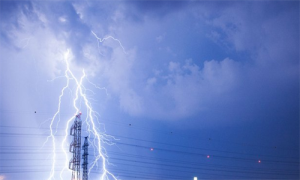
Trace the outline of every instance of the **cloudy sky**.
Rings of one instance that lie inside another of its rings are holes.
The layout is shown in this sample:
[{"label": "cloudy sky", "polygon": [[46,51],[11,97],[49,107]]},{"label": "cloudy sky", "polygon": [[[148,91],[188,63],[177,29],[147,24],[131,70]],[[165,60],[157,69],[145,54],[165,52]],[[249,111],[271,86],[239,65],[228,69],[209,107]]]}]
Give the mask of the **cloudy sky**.
[{"label": "cloudy sky", "polygon": [[[113,135],[119,139],[115,146],[106,145],[110,163],[107,168],[120,179],[193,179],[193,177],[219,179],[264,178],[299,179],[299,2],[295,1],[135,1],[85,1],[0,1],[0,74],[1,119],[0,124],[0,179],[48,179],[51,168],[52,156],[45,157],[52,147],[51,142],[47,142],[45,147],[41,148],[49,132],[50,120],[58,108],[59,96],[66,83],[64,54],[69,50],[70,68],[78,80],[83,74],[83,69],[86,74],[83,84],[87,88],[85,92],[97,114],[99,121],[105,125],[107,134]],[[60,116],[61,124],[57,123],[58,133],[65,128],[66,120],[76,112],[72,106],[75,87],[73,83],[68,89],[63,99]],[[90,179],[99,179],[101,171],[95,167],[90,175]],[[72,177],[69,171],[64,174],[65,179]],[[59,179],[58,171],[52,179]],[[57,166],[64,164],[58,158]],[[32,152],[38,150],[37,156]]]}]

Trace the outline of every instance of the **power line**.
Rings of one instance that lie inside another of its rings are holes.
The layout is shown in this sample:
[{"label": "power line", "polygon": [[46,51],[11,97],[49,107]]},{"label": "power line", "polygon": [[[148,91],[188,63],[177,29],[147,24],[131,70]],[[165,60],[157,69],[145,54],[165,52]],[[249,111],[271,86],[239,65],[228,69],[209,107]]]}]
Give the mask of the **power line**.
[{"label": "power line", "polygon": [[[211,149],[195,147],[180,145],[176,144],[168,143],[153,141],[146,140],[129,137],[116,135],[113,135],[113,136],[121,138],[129,139],[139,141],[147,142],[172,146],[185,148],[199,150],[212,151],[224,153],[239,154],[241,155],[265,157],[283,158],[285,158],[283,159],[290,158],[295,159],[299,157],[290,157],[282,156],[264,155],[260,154],[244,153],[233,151],[227,151]],[[1,135],[12,136],[16,136],[20,135],[24,136],[24,135],[28,136],[32,136],[36,137],[41,136],[49,136],[45,134],[38,134],[12,133],[0,133]],[[64,135],[55,135],[58,136],[66,136]]]},{"label": "power line", "polygon": [[[184,164],[188,165],[202,167],[200,166],[208,167],[223,168],[227,169],[231,169],[250,170],[260,171],[267,172],[267,171],[274,172],[281,172],[279,171],[287,172],[287,171],[291,172],[294,170],[288,169],[280,169],[260,168],[252,168],[254,167],[249,168],[240,166],[221,165],[217,164],[211,164],[195,162],[187,161],[174,160],[163,158],[155,158],[148,156],[144,156],[127,153],[123,153],[111,151],[107,152],[111,155],[115,155],[130,158],[135,158],[140,160],[140,159],[153,161],[157,161],[166,163]],[[14,160],[20,161],[21,160],[30,160],[30,159],[0,159],[0,160],[4,161],[7,160],[11,161]],[[37,161],[45,161],[48,159],[31,159],[32,160]],[[65,160],[63,159],[56,159],[59,160]],[[297,172],[299,171],[295,171],[293,172]],[[115,156],[110,156],[113,157]]]},{"label": "power line", "polygon": [[[118,145],[122,145],[132,147],[144,149],[148,149],[147,150],[152,147],[156,151],[160,151],[173,153],[182,154],[188,155],[195,156],[207,157],[207,154],[190,152],[184,151],[175,150],[162,148],[150,146],[144,146],[135,144],[118,142],[113,142]],[[232,156],[226,156],[210,154],[210,157],[226,159],[232,160],[247,161],[257,162],[258,159],[247,158]],[[272,160],[264,159],[260,159],[265,163],[278,163],[299,165],[299,162],[293,161]],[[25,152],[1,152],[0,150],[0,154],[19,154],[17,153],[23,154],[42,153],[51,153],[49,152],[38,152],[40,151],[32,152],[31,151]]]},{"label": "power line", "polygon": [[[137,129],[150,132],[160,133],[162,134],[176,136],[182,138],[188,138],[188,139],[192,138],[196,138],[200,140],[200,138],[195,136],[191,136],[179,134],[177,134],[172,131],[166,132],[167,131],[157,130],[153,128],[149,129],[149,127],[140,125],[137,125],[133,126],[132,124],[128,124],[123,122],[111,120],[107,121],[106,120],[105,124],[115,124],[128,127],[129,128],[133,129]],[[206,139],[204,141],[208,141],[207,140],[220,143],[224,143],[229,144],[241,146],[254,147],[270,149],[277,149],[293,151],[299,151],[299,149],[297,148],[291,148],[272,146],[274,147],[260,145],[248,143],[236,142],[220,140],[213,138],[205,138]],[[14,127],[12,126],[1,126],[4,127]],[[28,128],[32,128],[30,127],[25,127]],[[0,110],[1,111],[3,111],[4,110]],[[203,140],[203,138],[201,139]]]},{"label": "power line", "polygon": [[[199,171],[199,170],[204,171],[214,171],[211,173],[206,173],[201,172],[201,174],[213,175],[213,173],[217,172],[234,173],[238,173],[246,175],[246,174],[265,175],[274,175],[279,176],[277,175],[285,176],[286,179],[288,175],[289,176],[295,176],[299,174],[297,173],[267,173],[252,171],[238,171],[228,170],[212,169],[196,167],[177,165],[173,165],[157,163],[141,161],[132,161],[125,159],[121,159],[117,158],[117,159],[122,161],[138,163],[139,165],[127,164],[122,163],[118,162],[119,165],[126,165],[126,167],[130,166],[144,168],[153,169],[157,169],[167,171],[172,171],[184,173],[193,173]],[[237,177],[246,177],[257,178],[257,176],[243,176],[235,174],[233,175],[226,174],[222,174],[222,176]],[[161,168],[161,166],[164,167],[178,168],[181,169],[195,170],[194,172],[190,171],[174,169]],[[7,171],[3,171],[5,172],[18,171],[23,170],[19,168],[17,169],[11,169]],[[148,165],[158,165],[160,166],[159,168],[151,166]],[[40,165],[37,167],[46,167],[44,166]],[[148,166],[141,166],[140,164],[146,165]],[[30,169],[23,169],[26,170],[32,170]],[[115,170],[115,168],[111,169],[114,170]],[[27,167],[29,166],[25,166],[23,167]],[[33,167],[35,166],[30,166]],[[95,171],[97,170],[92,170]]]},{"label": "power line", "polygon": [[[127,167],[127,166],[139,168],[154,169],[165,171],[179,172],[184,173],[194,173],[187,170],[194,170],[202,174],[206,174],[205,172],[213,172],[206,175],[216,176],[216,173],[222,173],[220,176],[252,178],[260,178],[264,176],[272,177],[270,176],[284,176],[284,178],[291,176],[299,178],[299,162],[269,159],[262,159],[263,164],[264,163],[280,165],[291,168],[291,165],[295,165],[298,167],[298,171],[291,171],[292,169],[285,170],[281,169],[272,170],[268,169],[256,169],[252,167],[248,167],[248,169],[243,169],[239,166],[235,167],[226,165],[222,167],[217,165],[213,166],[203,163],[203,166],[192,162],[188,163],[188,161],[169,160],[161,158],[153,158],[145,156],[136,156],[125,153],[116,153],[108,151],[108,154],[112,154],[118,156],[123,156],[123,158],[111,157],[112,162]],[[136,143],[128,143],[117,141],[113,141],[118,145],[128,146],[137,149],[148,149],[153,148],[154,151],[188,155],[192,157],[197,157],[197,156],[206,158],[207,154],[197,152],[200,151],[212,151],[223,154],[225,153],[236,154],[244,156],[256,156],[270,158],[284,158],[299,159],[296,157],[288,157],[256,154],[210,149],[182,145],[136,138],[117,135],[113,136],[120,138],[127,139],[131,141],[138,141],[148,143],[149,145],[141,145]],[[139,180],[142,178],[149,179],[163,179],[170,178],[175,179],[179,176],[172,176],[170,177],[165,175],[149,174],[150,178],[144,175],[148,173],[143,174],[139,171],[127,171],[123,169],[119,169],[119,172],[124,172],[124,178],[126,175],[133,178],[139,177]],[[27,152],[25,152],[34,146],[25,146],[30,148],[26,149],[22,146],[0,146],[6,151],[2,152],[0,149],[0,154],[21,154],[32,155]],[[257,163],[257,159],[213,154],[209,153],[211,158],[219,158],[223,159],[244,161]],[[30,136],[34,137],[39,136],[49,136],[45,134],[34,134],[10,133],[0,132],[1,136],[16,136],[14,137]],[[45,129],[49,130],[48,128],[26,127],[21,127],[9,126],[9,128],[30,129],[40,130]],[[158,145],[164,145],[188,149],[191,151],[183,150],[178,150],[170,148],[163,148]],[[0,166],[1,167],[5,167],[10,168],[10,172],[16,171],[17,173],[22,172],[22,169],[15,169],[10,167],[23,167],[21,166]],[[41,154],[50,153],[44,149],[39,152],[34,151],[32,154]],[[275,149],[288,150],[294,150],[296,149],[277,148]],[[182,179],[186,179],[189,176],[182,176]],[[19,148],[10,152],[11,148]],[[0,126],[0,128],[7,128],[6,126]],[[158,163],[153,161],[165,162],[163,163]],[[33,157],[30,161],[35,161]],[[139,158],[139,160],[134,160],[134,158]],[[118,168],[114,170],[118,173]],[[32,167],[36,166],[41,167],[38,165],[33,165]],[[172,136],[170,133],[164,133]],[[222,141],[221,143],[226,143],[226,141]],[[57,134],[57,136],[65,136],[61,135]],[[132,128],[126,124],[127,127]],[[159,133],[165,132],[164,130]],[[211,139],[207,141],[211,142]],[[156,146],[151,145],[158,144]],[[93,170],[92,173],[96,173]],[[258,175],[255,177],[252,175]],[[150,130],[148,131],[155,132]]]},{"label": "power line", "polygon": [[[278,172],[282,171],[283,172],[287,172],[286,170],[282,169],[268,169],[270,168],[265,169],[261,169],[255,168],[257,169],[252,168],[248,168],[246,169],[239,166],[227,166],[229,165],[224,166],[209,164],[202,163],[196,162],[183,161],[173,160],[162,158],[155,158],[147,156],[139,156],[127,153],[111,152],[108,153],[111,155],[119,155],[123,157],[131,158],[135,158],[139,159],[148,160],[148,161],[144,163],[148,163],[150,159],[150,161],[158,161],[166,163],[169,163],[174,164],[172,163],[179,164],[185,164],[193,166],[197,166],[202,167],[200,166],[210,167],[232,169],[246,170],[265,171],[273,171]],[[111,156],[112,159],[120,159],[113,156]],[[126,160],[130,161],[134,161],[133,160],[127,159]],[[42,160],[48,160],[46,159],[39,159]],[[292,171],[287,171],[290,172],[294,172]],[[124,162],[124,159],[122,159],[123,160]]]}]

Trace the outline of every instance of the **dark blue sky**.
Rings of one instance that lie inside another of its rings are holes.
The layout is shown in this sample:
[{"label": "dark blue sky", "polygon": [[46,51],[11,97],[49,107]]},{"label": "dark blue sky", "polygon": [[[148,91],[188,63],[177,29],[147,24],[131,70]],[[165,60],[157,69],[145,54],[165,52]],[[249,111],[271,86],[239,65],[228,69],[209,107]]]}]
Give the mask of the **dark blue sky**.
[{"label": "dark blue sky", "polygon": [[[0,1],[0,74],[0,116],[0,180],[21,179],[60,179],[60,172],[64,165],[63,148],[57,146],[56,150],[59,155],[54,159],[52,153],[53,143],[50,139],[44,144],[50,132],[51,120],[58,108],[59,96],[68,81],[64,74],[67,67],[64,60],[65,53],[70,50],[68,61],[74,75],[61,100],[60,113],[53,121],[57,128],[56,143],[61,145],[67,122],[77,111],[73,106],[73,101],[76,96],[76,87],[75,78],[79,79],[85,71],[86,77],[83,82],[84,92],[95,112],[92,117],[98,120],[97,127],[100,132],[115,136],[118,140],[110,139],[116,144],[111,146],[104,140],[103,145],[107,150],[107,169],[119,179],[192,179],[196,176],[201,179],[299,179],[299,1],[293,1],[160,1]],[[87,136],[88,110],[81,96],[76,104],[82,112],[83,126],[83,136]],[[90,179],[101,179],[101,158],[98,167],[91,170]],[[71,178],[71,171],[63,171],[63,179]],[[55,159],[55,169],[53,177],[49,178],[52,164]],[[96,158],[92,156],[94,148],[90,147],[90,163]],[[64,145],[68,146],[71,140],[69,136]]]}]

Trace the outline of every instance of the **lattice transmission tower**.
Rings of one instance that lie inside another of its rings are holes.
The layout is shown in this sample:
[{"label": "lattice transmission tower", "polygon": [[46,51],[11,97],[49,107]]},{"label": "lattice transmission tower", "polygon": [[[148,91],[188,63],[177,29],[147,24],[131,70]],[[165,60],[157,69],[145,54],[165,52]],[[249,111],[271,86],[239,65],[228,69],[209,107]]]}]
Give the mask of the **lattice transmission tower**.
[{"label": "lattice transmission tower", "polygon": [[71,180],[80,180],[80,168],[81,150],[81,127],[82,123],[81,118],[81,113],[77,114],[79,115],[76,115],[73,125],[71,127],[70,131],[70,135],[74,136],[73,140],[70,145],[69,151],[72,153],[73,153],[73,157],[71,159],[69,163],[69,169],[72,170],[72,176]]},{"label": "lattice transmission tower", "polygon": [[83,151],[82,160],[83,158],[83,165],[82,163],[83,173],[82,180],[88,180],[88,148],[89,144],[88,141],[88,137],[85,137],[85,139],[84,143],[82,147]]}]

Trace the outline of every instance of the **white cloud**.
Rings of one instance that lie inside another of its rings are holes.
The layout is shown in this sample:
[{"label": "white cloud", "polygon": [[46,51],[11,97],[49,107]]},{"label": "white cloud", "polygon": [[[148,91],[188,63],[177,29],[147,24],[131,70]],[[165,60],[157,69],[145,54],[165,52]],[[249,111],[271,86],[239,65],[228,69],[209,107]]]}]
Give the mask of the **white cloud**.
[{"label": "white cloud", "polygon": [[227,58],[220,62],[214,61],[216,60],[206,61],[204,63],[204,67],[202,71],[203,79],[207,84],[212,92],[213,91],[220,93],[225,92],[229,90],[235,86],[238,80],[239,71],[239,67],[238,63],[237,63],[232,60],[228,58]]},{"label": "white cloud", "polygon": [[63,23],[67,21],[68,20],[64,17],[59,17],[59,21]]},{"label": "white cloud", "polygon": [[168,68],[168,73],[162,76],[157,75],[155,78],[150,78],[146,81],[148,85],[150,80],[150,82],[155,81],[165,82],[166,83],[156,89],[145,88],[147,90],[143,96],[145,99],[145,115],[152,117],[176,118],[188,117],[206,109],[206,105],[210,103],[210,101],[215,101],[223,95],[227,93],[231,93],[239,83],[239,79],[241,76],[240,64],[228,58],[221,61],[212,60],[204,62],[202,69],[191,60],[186,60],[184,64],[181,64],[177,62],[170,62]]},{"label": "white cloud", "polygon": [[203,62],[203,68],[201,68],[190,59],[186,60],[184,64],[174,61],[170,61],[165,69],[156,70],[152,70],[153,74],[149,77],[145,78],[144,82],[137,80],[136,76],[144,76],[143,71],[137,74],[136,69],[139,69],[136,57],[135,50],[129,50],[126,55],[120,47],[116,47],[111,43],[106,42],[102,45],[112,49],[105,54],[105,59],[100,62],[103,67],[104,73],[104,77],[108,79],[108,85],[109,91],[119,98],[120,108],[131,115],[137,116],[141,116],[171,118],[179,118],[188,117],[204,109],[206,103],[213,99],[217,99],[223,94],[229,93],[236,87],[239,82],[240,72],[240,64],[228,58],[221,61],[212,60]]},{"label": "white cloud", "polygon": [[[184,55],[171,43],[163,49],[166,51],[166,58],[175,58],[171,61],[159,60],[148,62],[142,56],[156,58],[162,54],[154,56],[153,44],[157,44],[153,39],[153,36],[158,43],[164,40],[165,35],[161,35],[159,23],[153,22],[150,18],[139,25],[127,23],[128,27],[123,24],[119,26],[113,23],[98,23],[96,16],[91,16],[89,10],[92,5],[85,5],[78,3],[74,5],[77,15],[83,17],[77,25],[84,28],[77,30],[71,30],[73,34],[62,27],[55,28],[51,27],[51,16],[43,14],[42,10],[36,13],[40,21],[30,21],[24,16],[19,19],[22,26],[22,31],[15,29],[10,33],[13,43],[20,51],[14,55],[18,59],[25,57],[29,60],[34,60],[38,68],[49,76],[54,77],[61,74],[61,55],[66,49],[71,48],[75,56],[71,67],[77,70],[84,68],[89,75],[105,81],[111,94],[118,98],[120,108],[131,115],[148,116],[162,116],[166,118],[177,117],[187,117],[205,108],[207,104],[225,94],[233,91],[240,83],[242,72],[242,64],[228,58],[221,61],[211,60],[195,63],[191,60],[187,60],[183,63],[177,58],[176,54]],[[235,7],[221,12],[219,16],[207,22],[214,28],[209,28],[210,36],[216,42],[232,46],[237,51],[252,50],[261,45],[259,40],[255,40],[261,33],[257,30],[251,30],[252,23],[248,24],[243,12],[241,16],[235,16],[241,12],[232,11]],[[129,43],[137,44],[140,51],[126,47],[127,54],[125,54],[117,42],[110,40],[100,43],[98,48],[97,40],[89,32],[90,27],[95,27],[97,34],[122,34]],[[264,32],[270,32],[268,36],[263,38],[271,45],[264,44],[273,52],[271,57],[277,56],[277,47],[283,49],[285,44],[273,39],[282,33],[272,33],[277,21],[275,19],[263,24]],[[111,11],[114,21],[119,21],[127,18],[123,6],[119,6]],[[262,60],[268,55],[267,51],[256,51]],[[55,21],[66,22],[68,16],[57,16]],[[147,33],[151,34],[145,39],[135,37],[143,37]],[[282,39],[286,37],[291,41],[292,36],[284,35]],[[82,59],[76,58],[76,53],[82,55]],[[180,44],[182,40],[178,39],[174,44]],[[69,28],[73,27],[70,18]],[[154,32],[150,31],[153,27],[157,27]],[[152,63],[146,67],[141,64]],[[152,44],[143,46],[152,40]],[[279,22],[285,21],[284,16]],[[141,31],[135,31],[138,27]]]},{"label": "white cloud", "polygon": [[[122,48],[118,46],[118,48],[113,49],[107,60],[101,62],[105,63],[104,68],[104,75],[108,80],[108,86],[112,92],[119,97],[120,108],[126,112],[132,115],[140,115],[143,111],[143,99],[137,93],[134,87],[135,84],[134,79],[134,75],[132,71],[134,67],[135,59],[135,50],[127,50],[127,53],[125,54]],[[109,43],[105,44],[109,47],[112,47],[113,45]]]},{"label": "white cloud", "polygon": [[169,71],[173,72],[177,72],[181,70],[180,64],[177,62],[171,62],[173,61],[169,62],[169,68],[168,66]]},{"label": "white cloud", "polygon": [[7,51],[7,56],[11,56],[20,61],[25,58],[26,60],[31,62],[34,61],[37,68],[47,73],[50,78],[53,78],[59,74],[60,70],[59,65],[62,59],[62,54],[67,48],[65,42],[62,40],[58,40],[51,30],[47,27],[47,23],[43,22],[46,20],[40,21],[38,18],[35,22],[30,19],[28,19],[25,14],[21,14],[18,20],[22,27],[21,29],[15,28],[8,33],[11,37],[13,46],[20,50],[16,52],[12,51]]}]

